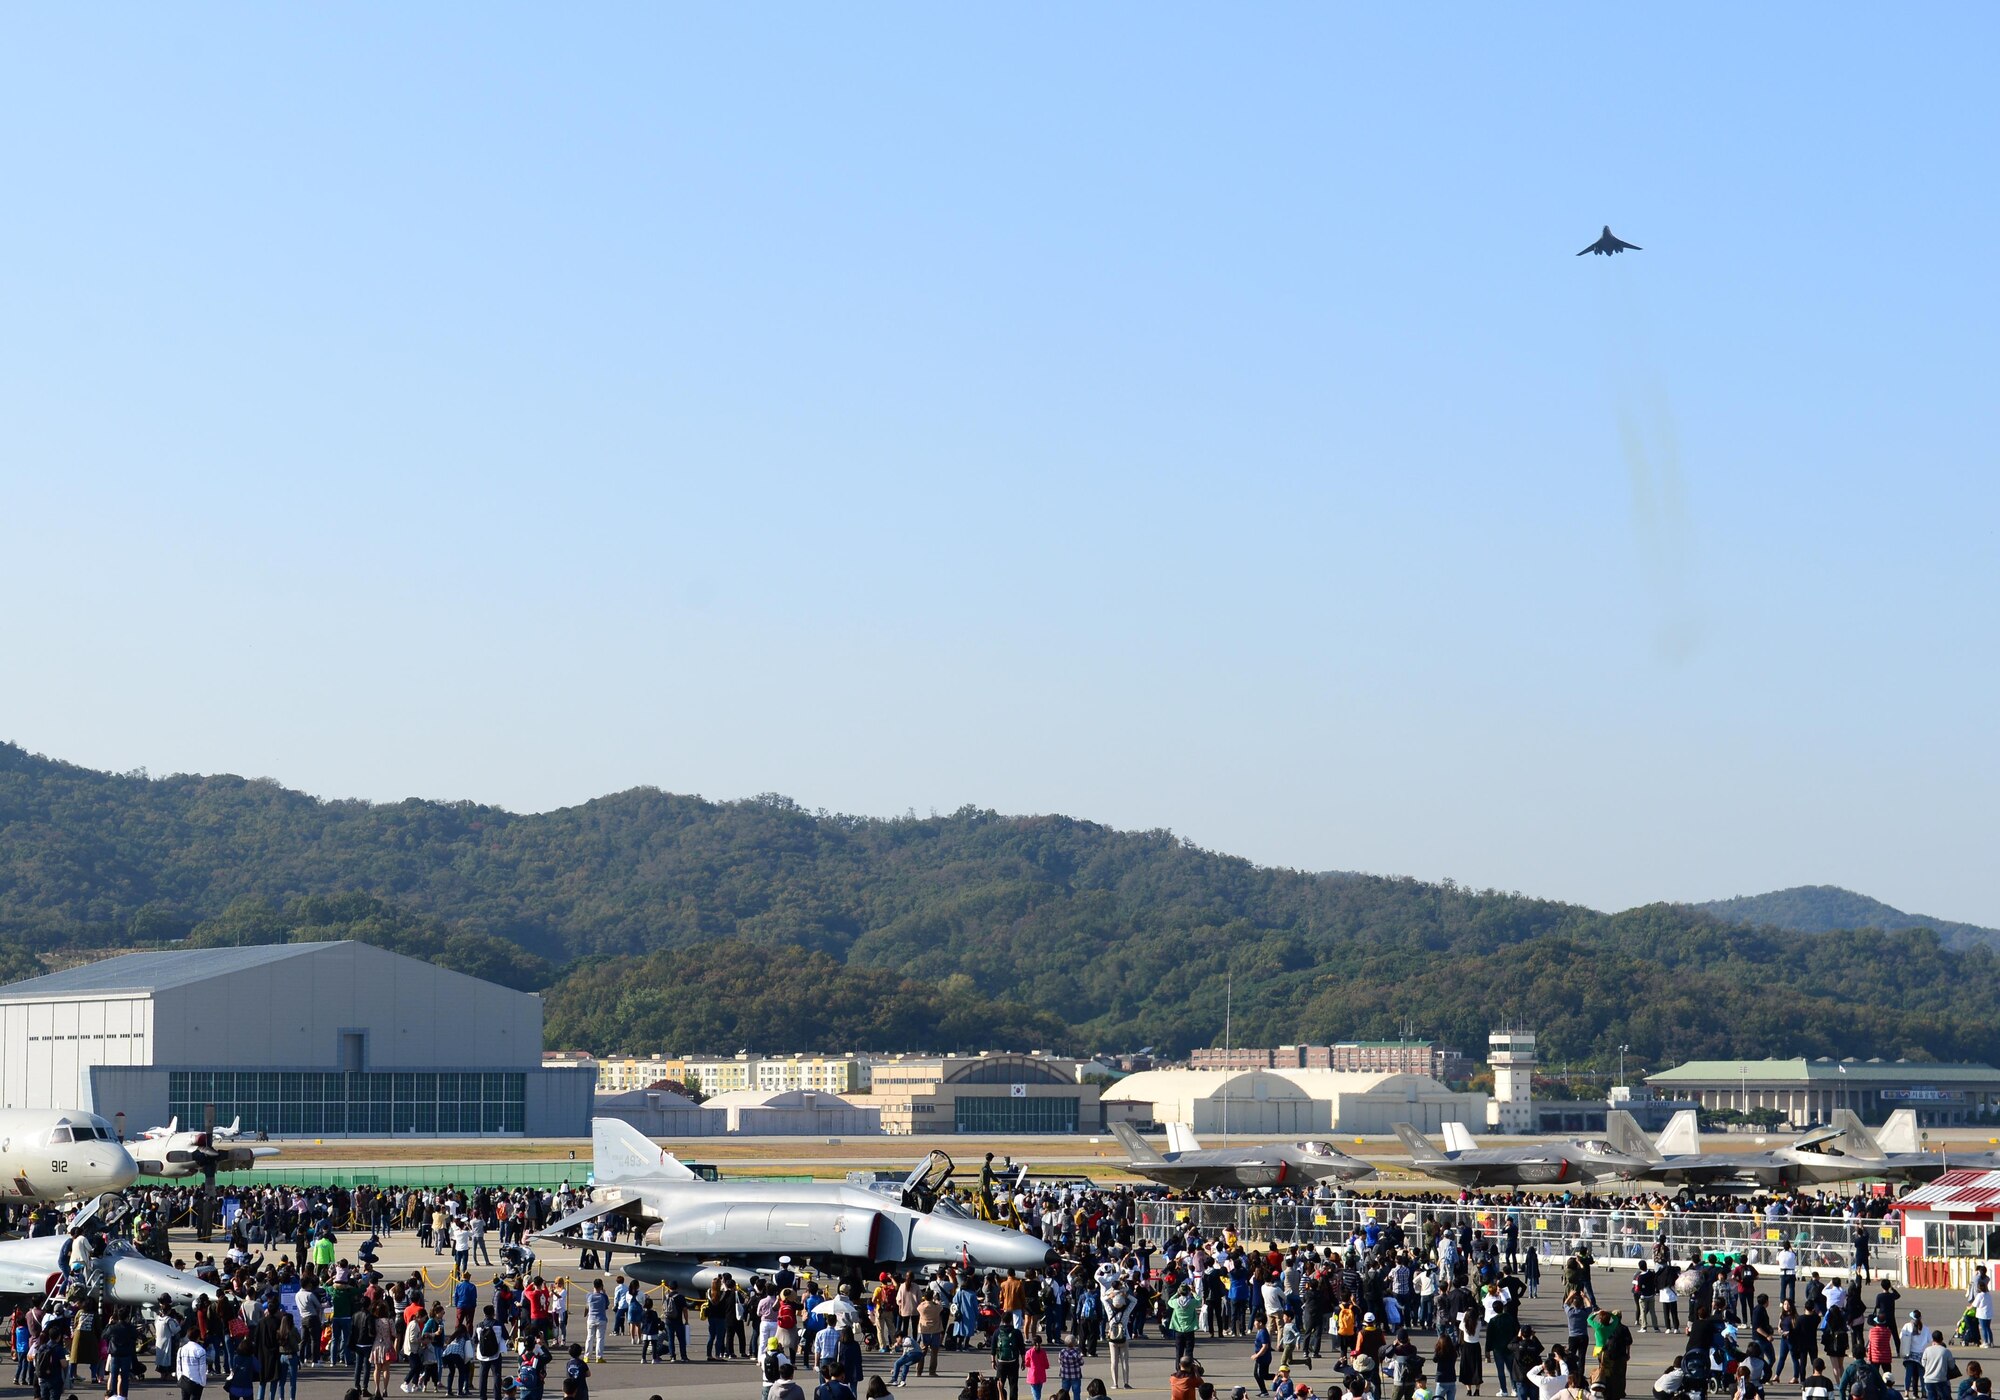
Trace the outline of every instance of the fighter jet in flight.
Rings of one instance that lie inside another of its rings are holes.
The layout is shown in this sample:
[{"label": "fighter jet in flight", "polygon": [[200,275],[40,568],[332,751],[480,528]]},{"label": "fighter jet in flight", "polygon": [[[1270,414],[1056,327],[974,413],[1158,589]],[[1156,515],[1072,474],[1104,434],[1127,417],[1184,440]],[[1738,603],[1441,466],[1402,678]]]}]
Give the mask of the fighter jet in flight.
[{"label": "fighter jet in flight", "polygon": [[1588,1184],[1604,1178],[1637,1179],[1646,1169],[1645,1161],[1599,1141],[1537,1144],[1498,1148],[1479,1148],[1468,1130],[1458,1122],[1445,1123],[1446,1150],[1442,1152],[1407,1122],[1392,1126],[1410,1153],[1410,1166],[1420,1174],[1463,1187]]},{"label": "fighter jet in flight", "polygon": [[1169,1151],[1163,1155],[1144,1140],[1128,1123],[1112,1123],[1111,1130],[1128,1152],[1127,1170],[1171,1187],[1194,1188],[1221,1186],[1248,1188],[1287,1185],[1308,1186],[1329,1178],[1339,1183],[1374,1173],[1373,1166],[1342,1154],[1325,1141],[1233,1148],[1202,1148],[1188,1124],[1168,1124]]},{"label": "fighter jet in flight", "polygon": [[1582,256],[1586,254],[1615,255],[1625,250],[1642,251],[1640,245],[1631,244],[1616,237],[1606,224],[1599,239],[1579,252],[1576,256]]}]

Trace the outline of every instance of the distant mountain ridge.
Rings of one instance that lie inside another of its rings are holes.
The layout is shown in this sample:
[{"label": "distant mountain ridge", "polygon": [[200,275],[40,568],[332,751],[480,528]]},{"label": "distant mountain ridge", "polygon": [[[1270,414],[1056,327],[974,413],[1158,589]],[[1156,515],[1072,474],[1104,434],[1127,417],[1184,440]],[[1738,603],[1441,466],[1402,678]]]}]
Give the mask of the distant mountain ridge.
[{"label": "distant mountain ridge", "polygon": [[1201,848],[1166,831],[1124,831],[1058,814],[1006,815],[983,809],[883,819],[809,811],[776,794],[722,803],[640,787],[548,813],[520,814],[470,801],[326,801],[261,778],[97,772],[0,743],[0,982],[34,974],[50,961],[118,949],[356,939],[544,995],[547,1043],[604,1052],[1163,1048],[1169,1055],[1222,1041],[1263,1045],[1393,1037],[1406,1026],[1458,1047],[1477,1047],[1495,1024],[1533,1025],[1548,1063],[1646,1066],[1773,1053],[2000,1062],[2000,1021],[1990,1013],[2000,951],[1984,943],[1950,950],[1930,928],[1803,933],[1731,924],[1679,904],[1613,913],[1442,882],[1273,868]]},{"label": "distant mountain ridge", "polygon": [[1888,931],[1922,928],[1933,930],[1947,947],[1959,948],[1980,946],[2000,948],[2000,930],[1905,912],[1865,895],[1836,886],[1815,885],[1692,904],[1687,907],[1712,915],[1723,922],[1807,933],[1868,929]]}]

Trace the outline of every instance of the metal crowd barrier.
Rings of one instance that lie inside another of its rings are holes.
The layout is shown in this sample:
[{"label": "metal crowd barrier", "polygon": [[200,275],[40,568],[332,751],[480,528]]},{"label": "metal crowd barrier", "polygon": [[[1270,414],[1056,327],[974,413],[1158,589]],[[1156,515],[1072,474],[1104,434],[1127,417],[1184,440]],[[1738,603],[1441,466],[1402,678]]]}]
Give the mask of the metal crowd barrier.
[{"label": "metal crowd barrier", "polygon": [[[1522,1252],[1533,1242],[1542,1257],[1560,1259],[1584,1243],[1601,1262],[1649,1258],[1662,1238],[1676,1261],[1701,1252],[1743,1253],[1754,1264],[1771,1265],[1788,1244],[1798,1254],[1800,1271],[1845,1272],[1854,1259],[1853,1225],[1842,1218],[1656,1212],[1629,1207],[1467,1205],[1378,1197],[1341,1197],[1318,1202],[1221,1202],[1172,1199],[1141,1201],[1137,1215],[1138,1234],[1156,1244],[1192,1228],[1204,1240],[1232,1231],[1241,1243],[1340,1247],[1370,1223],[1398,1222],[1410,1234],[1427,1219],[1454,1230],[1469,1222],[1483,1235],[1501,1237],[1511,1216]],[[1895,1267],[1897,1230],[1895,1221],[1869,1219],[1864,1224],[1873,1267]]]}]

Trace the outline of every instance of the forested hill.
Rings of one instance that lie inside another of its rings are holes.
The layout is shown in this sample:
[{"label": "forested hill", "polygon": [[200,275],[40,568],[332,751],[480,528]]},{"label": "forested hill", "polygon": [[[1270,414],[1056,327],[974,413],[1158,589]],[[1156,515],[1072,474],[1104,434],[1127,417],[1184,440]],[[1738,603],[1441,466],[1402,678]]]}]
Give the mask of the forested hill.
[{"label": "forested hill", "polygon": [[521,986],[547,988],[549,1042],[597,1049],[1014,1048],[1188,1048],[1220,1039],[1226,970],[1234,969],[1234,1038],[1245,1044],[1391,1035],[1407,1021],[1474,1052],[1500,1020],[1537,1027],[1549,1059],[1600,1060],[1626,1043],[1640,1063],[1775,1053],[2000,1059],[2000,1027],[1990,1013],[1993,952],[1943,950],[1932,932],[1803,934],[1729,927],[1700,912],[1665,904],[1608,916],[1574,906],[1409,880],[1271,869],[1199,849],[1165,832],[1122,832],[1062,816],[1005,817],[981,810],[883,820],[810,813],[779,797],[718,804],[643,788],[532,817],[468,803],[322,801],[259,779],[101,774],[0,745],[0,929],[17,960],[79,948],[356,937]]},{"label": "forested hill", "polygon": [[1874,899],[1837,886],[1798,886],[1763,894],[1707,902],[1690,906],[1726,922],[1766,926],[1802,933],[1868,928],[1890,930],[1925,928],[1935,931],[1947,947],[2000,946],[2000,930],[1908,913]]}]

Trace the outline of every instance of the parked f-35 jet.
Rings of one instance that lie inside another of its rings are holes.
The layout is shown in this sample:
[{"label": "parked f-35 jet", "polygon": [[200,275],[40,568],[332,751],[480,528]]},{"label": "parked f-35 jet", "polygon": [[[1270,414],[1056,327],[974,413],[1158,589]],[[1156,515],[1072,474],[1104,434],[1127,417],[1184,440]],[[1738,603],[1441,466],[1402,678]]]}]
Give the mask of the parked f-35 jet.
[{"label": "parked f-35 jet", "polygon": [[1828,1184],[1882,1174],[1879,1168],[1851,1155],[1818,1149],[1842,1135],[1840,1127],[1817,1128],[1784,1147],[1745,1153],[1702,1152],[1696,1112],[1688,1109],[1675,1114],[1656,1142],[1649,1141],[1628,1112],[1614,1109],[1607,1114],[1607,1136],[1620,1150],[1644,1158],[1648,1164],[1643,1177],[1670,1185],[1696,1185],[1724,1189],[1784,1189],[1801,1185]]},{"label": "parked f-35 jet", "polygon": [[1371,1165],[1340,1153],[1325,1141],[1204,1149],[1186,1123],[1168,1124],[1169,1152],[1162,1154],[1151,1146],[1128,1123],[1112,1123],[1111,1130],[1128,1152],[1127,1170],[1173,1188],[1198,1188],[1217,1186],[1249,1188],[1312,1184],[1327,1179],[1344,1182],[1374,1173]]},{"label": "parked f-35 jet", "polygon": [[1606,255],[1615,255],[1627,250],[1638,251],[1644,250],[1638,245],[1632,244],[1616,237],[1606,224],[1600,238],[1579,252],[1577,256],[1589,254]]},{"label": "parked f-35 jet", "polygon": [[[896,1199],[855,1185],[692,1178],[687,1168],[620,1119],[593,1119],[593,1184],[600,1198],[550,1224],[536,1239],[635,1257],[617,1269],[640,1281],[703,1288],[726,1271],[741,1277],[794,1260],[836,1273],[885,1266],[900,1270],[932,1264],[964,1264],[983,1269],[1042,1269],[1055,1262],[1056,1253],[1030,1234],[977,1220],[943,1193],[954,1167],[948,1155],[935,1150],[910,1173]],[[610,1242],[581,1235],[584,1223],[621,1215],[638,1228],[634,1240]]]},{"label": "parked f-35 jet", "polygon": [[1411,1166],[1421,1174],[1464,1187],[1523,1185],[1584,1184],[1608,1177],[1630,1180],[1642,1175],[1646,1165],[1643,1159],[1622,1152],[1605,1142],[1569,1142],[1480,1149],[1463,1123],[1445,1123],[1446,1149],[1441,1152],[1409,1123],[1394,1124],[1395,1132],[1411,1153]]}]

